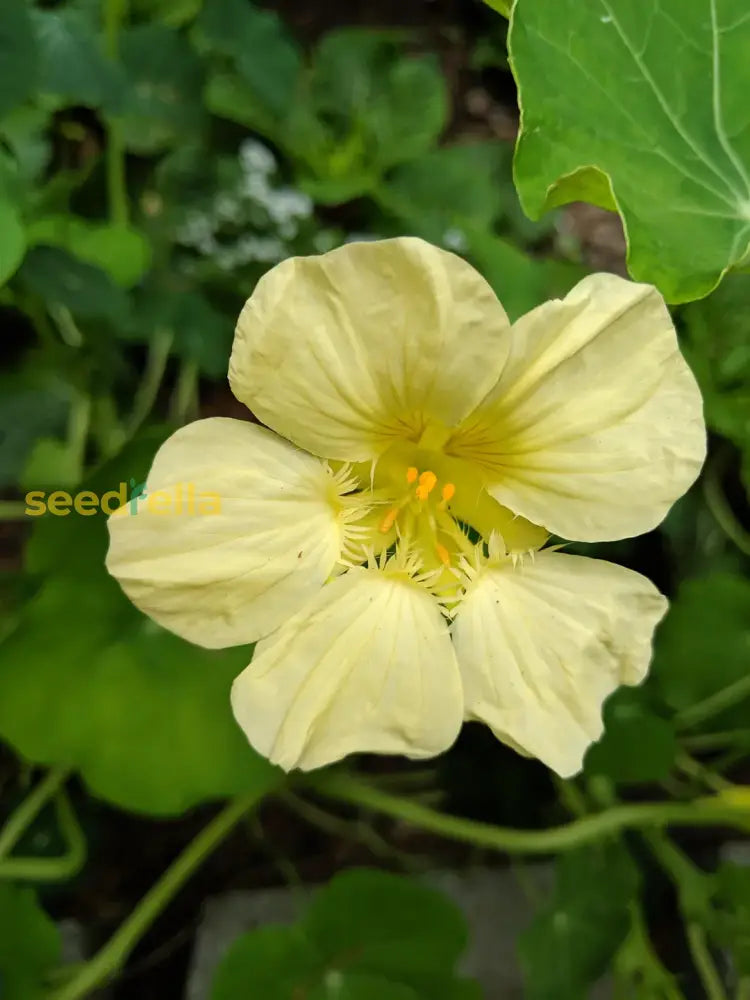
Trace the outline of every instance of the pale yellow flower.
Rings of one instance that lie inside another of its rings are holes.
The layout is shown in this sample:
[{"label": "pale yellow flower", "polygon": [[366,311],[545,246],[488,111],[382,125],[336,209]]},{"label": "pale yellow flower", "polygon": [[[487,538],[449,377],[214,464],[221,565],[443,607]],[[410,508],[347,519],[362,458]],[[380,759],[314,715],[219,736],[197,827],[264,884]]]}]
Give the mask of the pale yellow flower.
[{"label": "pale yellow flower", "polygon": [[511,326],[493,291],[470,264],[415,238],[348,245],[321,256],[286,260],[263,277],[239,318],[229,371],[232,390],[269,429],[229,418],[203,419],[180,430],[159,449],[146,490],[173,492],[181,482],[220,497],[220,511],[210,516],[162,516],[141,503],[135,516],[112,517],[108,566],[133,601],[158,622],[199,645],[214,647],[258,641],[252,663],[234,682],[234,713],[255,748],[285,769],[318,767],[357,750],[430,757],[451,745],[464,718],[485,720],[500,739],[567,776],[579,770],[586,747],[601,734],[601,703],[618,685],[639,683],[648,668],[653,631],[667,603],[647,579],[623,567],[542,548],[550,533],[579,542],[618,539],[651,530],[696,477],[704,457],[705,435],[699,391],[679,349],[668,311],[656,289],[602,273],[585,278],[564,300],[545,303]]}]

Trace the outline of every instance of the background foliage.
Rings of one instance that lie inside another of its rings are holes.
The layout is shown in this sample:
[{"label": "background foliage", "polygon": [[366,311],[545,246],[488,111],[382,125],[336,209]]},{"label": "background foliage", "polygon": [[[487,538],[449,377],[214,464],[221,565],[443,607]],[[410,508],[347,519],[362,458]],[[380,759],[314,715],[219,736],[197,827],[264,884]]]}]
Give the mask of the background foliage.
[{"label": "background foliage", "polygon": [[[0,24],[0,314],[6,361],[0,380],[0,464],[2,564],[0,619],[0,807],[10,818],[0,833],[0,995],[5,1000],[76,1000],[116,974],[115,996],[180,997],[191,932],[169,953],[171,924],[217,889],[297,878],[328,882],[295,926],[265,928],[237,940],[218,969],[213,1000],[245,997],[251,984],[267,1000],[478,1000],[482,989],[456,972],[467,932],[450,903],[401,869],[471,864],[476,848],[556,856],[554,888],[519,941],[519,953],[530,1000],[578,1000],[607,971],[619,997],[750,997],[750,873],[725,846],[748,830],[750,596],[748,509],[750,472],[750,134],[745,77],[750,35],[744,0],[622,0],[517,0],[506,42],[507,3],[333,4],[316,12],[239,0],[4,0]],[[154,451],[175,426],[203,414],[244,415],[225,384],[235,316],[262,272],[288,255],[320,252],[350,240],[413,233],[465,255],[484,273],[514,318],[600,267],[624,272],[626,247],[614,214],[621,213],[631,276],[657,284],[672,304],[684,351],[702,387],[712,441],[704,475],[658,530],[640,539],[595,547],[600,555],[648,574],[673,600],[646,684],[617,692],[605,705],[605,735],[589,752],[582,777],[562,783],[469,725],[453,749],[426,771],[387,759],[358,762],[367,779],[286,791],[280,774],[252,753],[232,720],[227,691],[252,650],[202,651],[160,629],[133,609],[103,568],[107,532],[103,515],[26,516],[26,491],[132,489],[144,480]],[[126,966],[130,954],[178,889],[238,821],[246,824],[209,863],[206,879],[155,925],[140,949],[158,956],[139,973]],[[90,961],[62,966],[58,919],[75,915],[93,928]],[[403,821],[431,831],[416,852],[401,845]],[[523,115],[515,162],[516,93]],[[262,798],[261,819],[244,820]]]}]

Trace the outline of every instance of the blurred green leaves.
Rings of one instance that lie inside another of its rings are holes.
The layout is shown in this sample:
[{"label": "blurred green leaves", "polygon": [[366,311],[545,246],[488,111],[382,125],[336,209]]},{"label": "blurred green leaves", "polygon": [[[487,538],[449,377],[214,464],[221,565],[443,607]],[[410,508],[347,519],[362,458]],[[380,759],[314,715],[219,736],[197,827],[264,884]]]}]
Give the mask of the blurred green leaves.
[{"label": "blurred green leaves", "polygon": [[700,386],[704,401],[707,422],[712,429],[735,443],[739,448],[750,452],[750,273],[728,275],[716,291],[705,299],[687,306],[683,311],[685,329],[684,350]]},{"label": "blurred green leaves", "polygon": [[5,0],[0,25],[0,118],[20,104],[32,93],[38,82],[38,52],[33,30],[30,12],[24,0]]},{"label": "blurred green leaves", "polygon": [[[652,675],[665,701],[687,723],[698,725],[710,721],[711,726],[719,729],[747,725],[750,684],[748,680],[748,656],[750,652],[750,582],[738,576],[718,573],[684,583],[657,635],[656,651]],[[720,698],[712,711],[710,699],[728,689],[737,690],[737,698],[729,697],[724,705]]]},{"label": "blurred green leaves", "polygon": [[127,81],[127,90],[120,120],[124,142],[128,149],[143,155],[158,153],[183,140],[192,139],[202,126],[204,115],[201,99],[203,76],[203,65],[183,35],[160,23],[137,25],[124,32],[120,43],[123,70]]},{"label": "blurred green leaves", "polygon": [[630,926],[630,907],[637,892],[639,880],[638,869],[625,849],[615,841],[564,854],[556,863],[555,886],[550,900],[521,937],[519,947],[528,1000],[578,1000],[587,995],[591,986],[610,967],[615,953],[624,940]]},{"label": "blurred green leaves", "polygon": [[5,1000],[41,1000],[45,995],[44,977],[58,962],[60,954],[60,943],[58,931],[54,924],[38,905],[33,890],[6,883],[0,883],[0,996]]},{"label": "blurred green leaves", "polygon": [[250,984],[267,1000],[291,1000],[302,993],[317,1000],[477,1000],[482,1000],[477,985],[456,977],[455,965],[465,945],[466,933],[462,915],[441,894],[410,879],[378,871],[354,870],[338,875],[316,895],[302,919],[292,927],[266,927],[238,938],[217,971],[210,1000],[241,1000]]},{"label": "blurred green leaves", "polygon": [[40,218],[28,227],[27,238],[30,245],[40,244],[62,248],[82,261],[105,271],[114,282],[126,288],[134,285],[144,276],[151,262],[151,247],[142,233],[132,227],[106,223],[94,223],[68,213]]},{"label": "blurred green leaves", "polygon": [[34,27],[40,58],[39,88],[42,93],[53,95],[60,104],[69,103],[114,109],[119,105],[124,93],[124,82],[120,67],[104,56],[102,41],[97,31],[98,24],[82,10],[64,7],[58,10],[37,10],[33,11]]},{"label": "blurred green leaves", "polygon": [[[278,144],[298,165],[300,186],[321,204],[344,202],[373,191],[383,174],[391,167],[417,157],[434,146],[447,120],[447,97],[443,78],[433,56],[404,56],[398,34],[347,28],[325,34],[303,71],[298,52],[274,15],[247,11],[238,22],[238,35],[231,40],[225,19],[230,5],[220,4],[215,11],[210,3],[199,23],[202,41],[229,59],[230,73],[226,65],[211,76],[205,99],[211,112],[254,128]],[[244,33],[265,40],[260,66],[247,64],[247,51],[237,43]]]},{"label": "blurred green leaves", "polygon": [[[201,801],[258,789],[269,789],[277,782],[277,772],[252,751],[232,717],[228,693],[233,678],[249,663],[251,651],[243,648],[214,653],[197,648],[158,628],[135,610],[103,567],[107,543],[106,518],[98,512],[92,515],[45,516],[35,527],[28,554],[28,569],[38,588],[25,607],[16,628],[0,646],[0,734],[29,760],[77,768],[95,794],[125,808],[160,815],[178,813]],[[109,491],[129,491],[133,485],[143,482],[162,432],[151,432],[81,486],[100,496]],[[114,507],[120,505],[114,493],[107,502]]]},{"label": "blurred green leaves", "polygon": [[682,0],[664,0],[645,17],[640,0],[580,2],[576,0],[518,0],[511,25],[508,47],[524,113],[515,162],[516,181],[524,208],[534,219],[550,207],[580,199],[613,208],[613,193],[629,239],[628,264],[634,279],[656,284],[671,303],[704,297],[717,285],[726,270],[738,264],[750,249],[750,127],[740,81],[745,73],[750,31],[746,0],[728,0],[721,4],[687,4]]},{"label": "blurred green leaves", "polygon": [[643,688],[620,688],[606,701],[603,715],[605,730],[601,739],[589,749],[585,761],[586,776],[601,775],[618,784],[632,784],[663,781],[671,773],[678,747],[674,722],[658,712],[653,700]]},{"label": "blurred green leaves", "polygon": [[4,283],[17,269],[23,257],[26,246],[26,237],[20,216],[16,208],[10,201],[0,200],[0,286]]}]

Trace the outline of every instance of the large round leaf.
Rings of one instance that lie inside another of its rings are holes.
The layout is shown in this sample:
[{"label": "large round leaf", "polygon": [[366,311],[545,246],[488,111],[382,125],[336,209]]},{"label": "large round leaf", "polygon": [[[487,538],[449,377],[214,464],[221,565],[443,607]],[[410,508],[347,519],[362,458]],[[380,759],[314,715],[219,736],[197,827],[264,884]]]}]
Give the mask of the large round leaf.
[{"label": "large round leaf", "polygon": [[740,261],[750,250],[750,117],[747,112],[747,63],[750,35],[747,0],[664,0],[650,5],[638,0],[517,0],[511,23],[509,46],[522,108],[522,129],[516,153],[516,181],[525,210],[534,218],[547,208],[579,199],[620,209],[629,239],[628,265],[634,278],[656,284],[670,301],[679,302],[704,296],[717,284],[725,270]]}]

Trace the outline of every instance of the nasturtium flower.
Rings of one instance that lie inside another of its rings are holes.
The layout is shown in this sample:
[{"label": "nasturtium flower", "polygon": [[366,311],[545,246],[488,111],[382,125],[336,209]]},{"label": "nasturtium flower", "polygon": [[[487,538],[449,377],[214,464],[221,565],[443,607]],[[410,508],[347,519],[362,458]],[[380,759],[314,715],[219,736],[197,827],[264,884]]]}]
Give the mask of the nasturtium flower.
[{"label": "nasturtium flower", "polygon": [[628,537],[653,529],[697,476],[705,454],[701,396],[678,347],[669,313],[656,289],[606,274],[589,275],[564,298],[541,305],[512,325],[488,283],[464,260],[413,237],[348,245],[319,256],[288,259],[263,276],[239,317],[229,370],[232,391],[265,426],[224,417],[200,420],[179,430],[159,449],[145,491],[170,496],[182,483],[220,497],[220,510],[210,515],[164,515],[142,502],[133,516],[112,517],[108,567],[132,600],[158,623],[207,648],[257,642],[252,662],[233,685],[231,705],[254,748],[285,769],[319,767],[358,750],[429,757],[451,746],[465,718],[482,720],[506,743],[566,776],[579,770],[586,748],[602,734],[601,703],[619,684],[637,684],[648,670],[653,632],[667,603],[648,579],[615,564],[565,553],[550,537],[591,542]]}]

